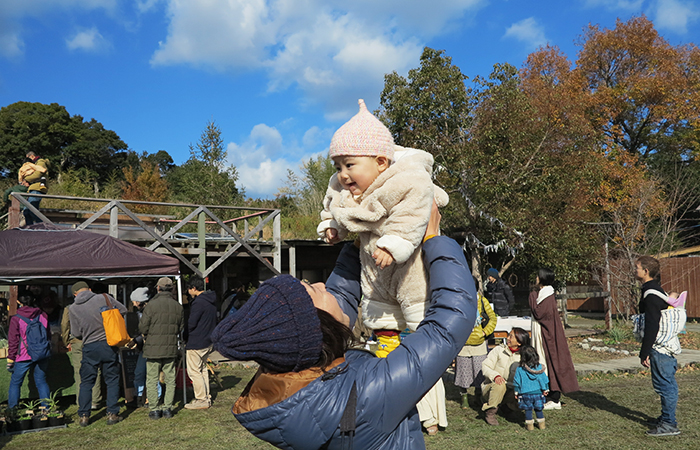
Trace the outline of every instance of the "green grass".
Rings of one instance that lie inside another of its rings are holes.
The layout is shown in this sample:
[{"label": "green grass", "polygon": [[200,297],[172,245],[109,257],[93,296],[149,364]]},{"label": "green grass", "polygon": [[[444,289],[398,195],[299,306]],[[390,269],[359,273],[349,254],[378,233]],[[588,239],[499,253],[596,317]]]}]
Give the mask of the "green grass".
[{"label": "green grass", "polygon": [[[509,421],[499,416],[500,427],[487,426],[481,418],[475,404],[472,409],[462,410],[459,405],[459,394],[450,380],[446,379],[447,401],[449,426],[434,437],[426,437],[427,449],[567,449],[675,449],[696,448],[700,439],[700,402],[700,368],[690,367],[680,370],[677,376],[680,388],[678,411],[679,424],[683,434],[677,437],[651,438],[644,435],[646,419],[659,415],[659,398],[653,391],[648,372],[612,375],[591,375],[580,379],[581,391],[563,398],[565,405],[561,411],[545,411],[547,430],[527,432],[522,425],[522,420]],[[13,449],[43,448],[80,450],[139,449],[267,449],[273,447],[256,439],[239,425],[230,412],[231,406],[253,374],[255,370],[220,366],[219,373],[226,389],[216,392],[215,404],[211,409],[202,411],[179,410],[173,419],[149,420],[145,409],[121,413],[127,418],[117,425],[106,427],[103,409],[94,414],[91,426],[84,428],[78,427],[76,406],[66,409],[73,421],[66,429],[0,437],[0,448]]]}]

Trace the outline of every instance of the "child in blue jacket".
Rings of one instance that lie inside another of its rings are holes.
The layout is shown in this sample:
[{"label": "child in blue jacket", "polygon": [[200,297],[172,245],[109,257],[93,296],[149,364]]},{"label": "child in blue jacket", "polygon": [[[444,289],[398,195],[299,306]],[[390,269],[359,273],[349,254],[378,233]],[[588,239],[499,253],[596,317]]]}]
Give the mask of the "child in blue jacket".
[{"label": "child in blue jacket", "polygon": [[516,370],[513,382],[514,389],[520,409],[526,413],[526,430],[534,430],[533,410],[534,410],[539,429],[545,429],[545,421],[543,413],[545,398],[549,391],[549,380],[544,368],[539,361],[539,357],[536,350],[531,346],[523,346],[520,351],[521,355],[520,364]]}]

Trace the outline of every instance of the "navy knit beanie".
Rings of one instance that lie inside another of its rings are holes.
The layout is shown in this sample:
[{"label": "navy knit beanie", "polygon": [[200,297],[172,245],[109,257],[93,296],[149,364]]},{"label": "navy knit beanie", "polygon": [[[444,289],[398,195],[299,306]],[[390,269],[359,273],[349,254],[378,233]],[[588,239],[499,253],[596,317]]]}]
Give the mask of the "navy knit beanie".
[{"label": "navy knit beanie", "polygon": [[281,373],[293,371],[297,372],[311,367],[320,360],[323,337],[317,311],[307,291],[300,281],[290,275],[280,275],[263,283],[244,305],[235,314],[225,317],[213,331],[211,337],[214,349],[232,360],[246,361],[251,360],[270,370]]},{"label": "navy knit beanie", "polygon": [[490,276],[491,276],[497,279],[500,277],[499,274],[498,270],[494,268],[489,268],[487,271],[487,275]]}]

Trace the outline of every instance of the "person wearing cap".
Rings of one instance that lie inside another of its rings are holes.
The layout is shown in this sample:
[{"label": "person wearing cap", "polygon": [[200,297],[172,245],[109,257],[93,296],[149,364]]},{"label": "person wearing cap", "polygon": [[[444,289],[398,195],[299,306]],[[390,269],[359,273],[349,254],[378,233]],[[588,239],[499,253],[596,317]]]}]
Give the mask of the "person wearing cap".
[{"label": "person wearing cap", "polygon": [[502,279],[497,269],[493,268],[489,268],[487,272],[488,281],[484,295],[493,305],[493,309],[498,316],[504,317],[510,315],[510,310],[514,304],[514,299],[512,290],[505,280]]},{"label": "person wearing cap", "polygon": [[216,292],[209,290],[205,290],[205,281],[200,277],[194,276],[187,282],[187,292],[191,299],[189,316],[187,324],[186,351],[187,374],[192,382],[194,393],[194,399],[185,405],[186,409],[200,410],[209,408],[211,404],[209,377],[207,361],[212,349],[211,334],[217,324]]},{"label": "person wearing cap", "polygon": [[[74,369],[74,379],[76,395],[76,403],[79,407],[79,396],[81,380],[80,375],[80,371],[83,351],[82,349],[83,345],[82,340],[75,337],[71,331],[70,320],[70,315],[69,311],[72,304],[64,307],[61,320],[61,337],[64,345],[70,353],[71,363]],[[92,390],[91,405],[91,410],[98,410],[102,401],[102,388],[101,390],[102,379],[101,368],[98,367],[97,371],[96,380]]]},{"label": "person wearing cap", "polygon": [[236,402],[232,411],[239,422],[254,435],[280,448],[310,449],[345,448],[425,449],[425,444],[415,404],[441,377],[466,340],[476,320],[476,292],[462,248],[454,240],[439,235],[439,212],[434,205],[426,233],[422,255],[429,274],[431,303],[425,318],[414,332],[385,358],[378,358],[366,351],[349,349],[352,337],[351,325],[357,319],[357,309],[362,293],[360,285],[361,266],[358,248],[349,243],[343,247],[333,272],[326,283],[306,284],[289,275],[280,275],[262,284],[240,310],[222,320],[212,334],[213,348],[232,360],[253,360],[260,364],[260,368]]},{"label": "person wearing cap", "polygon": [[112,296],[105,293],[98,294],[92,292],[86,282],[81,281],[74,284],[71,289],[75,299],[73,305],[69,308],[70,328],[73,335],[77,338],[82,340],[82,348],[83,352],[80,371],[80,384],[78,413],[80,426],[88,426],[92,404],[92,391],[97,379],[98,368],[101,367],[103,376],[107,389],[106,402],[107,424],[112,425],[121,421],[122,417],[118,415],[120,409],[119,404],[120,374],[119,353],[118,348],[109,346],[107,342],[101,312],[108,302],[117,308],[122,315],[127,313],[125,306],[115,300]]},{"label": "person wearing cap", "polygon": [[[129,349],[138,351],[138,357],[134,371],[134,386],[137,398],[130,406],[140,408],[145,406],[145,398],[144,393],[146,381],[146,359],[143,355],[143,346],[144,340],[143,336],[139,331],[139,324],[143,309],[150,298],[148,287],[140,287],[133,290],[129,296],[135,310],[126,314],[126,325],[128,334],[132,337],[131,341],[126,345]],[[160,397],[160,383],[158,387]]]},{"label": "person wearing cap", "polygon": [[[146,303],[139,324],[139,330],[144,337],[143,355],[146,359],[146,391],[149,407],[149,419],[173,418],[173,407],[176,384],[176,359],[178,355],[178,344],[179,336],[183,328],[184,318],[183,307],[173,297],[173,282],[168,276],[159,279],[156,285],[157,294]],[[159,406],[158,387],[161,370],[164,374],[165,388],[163,404]]]}]

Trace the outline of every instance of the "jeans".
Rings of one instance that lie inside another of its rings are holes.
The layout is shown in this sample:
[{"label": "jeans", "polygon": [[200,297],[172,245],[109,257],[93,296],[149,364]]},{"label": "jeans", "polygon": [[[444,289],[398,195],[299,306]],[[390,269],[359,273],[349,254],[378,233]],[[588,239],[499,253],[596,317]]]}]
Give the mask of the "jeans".
[{"label": "jeans", "polygon": [[17,406],[20,397],[21,389],[26,374],[33,366],[35,384],[41,399],[46,399],[50,398],[50,389],[46,380],[46,373],[49,363],[49,357],[37,362],[29,361],[23,361],[15,362],[14,369],[11,377],[8,395],[8,409]]},{"label": "jeans", "polygon": [[[24,214],[26,223],[26,225],[31,225],[42,221],[32,212],[28,208],[24,210]],[[28,197],[27,200],[31,205],[38,209],[42,198],[40,197]],[[40,191],[33,190],[28,192],[31,193],[41,194]]]},{"label": "jeans", "polygon": [[98,367],[102,366],[102,372],[107,389],[106,403],[107,405],[107,413],[119,414],[120,368],[117,349],[109,346],[106,341],[98,341],[83,346],[83,354],[80,372],[81,381],[79,395],[79,407],[78,412],[79,416],[90,416],[92,401],[92,390],[97,378]]},{"label": "jeans", "polygon": [[[76,393],[76,400],[79,407],[80,385],[80,371],[82,359],[82,341],[78,340],[73,340],[71,343],[71,361],[74,368],[74,378]],[[92,390],[92,404],[100,404],[102,400],[101,383],[102,376],[101,375],[101,371],[98,367],[96,381]]]},{"label": "jeans", "polygon": [[650,363],[652,382],[655,392],[660,395],[662,411],[660,421],[676,427],[677,426],[676,415],[676,409],[678,397],[678,386],[675,378],[675,374],[677,369],[677,362],[674,357],[660,353],[652,348],[650,355]]}]

